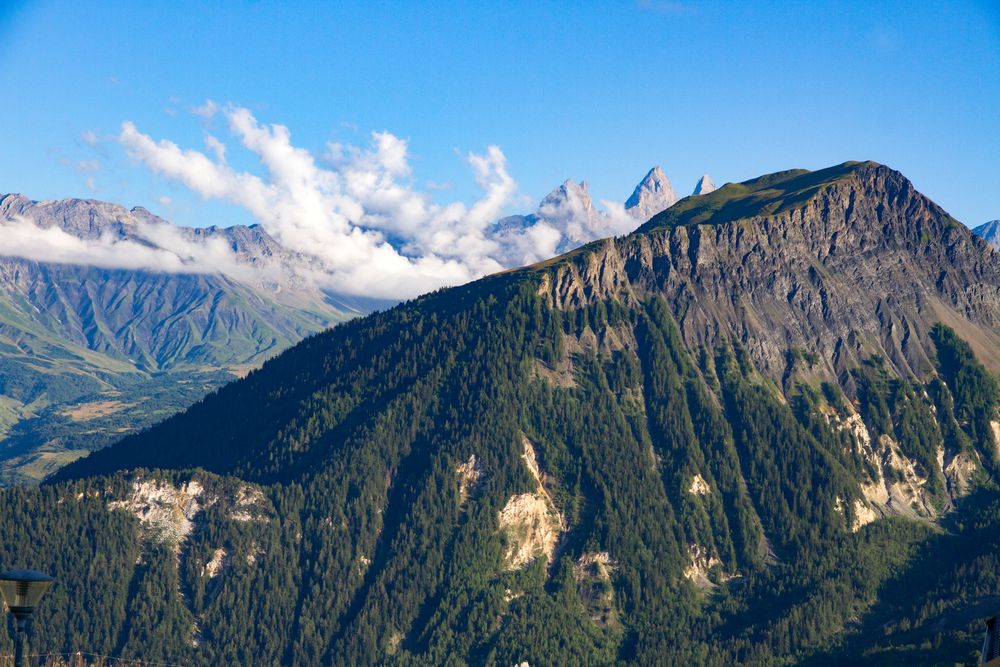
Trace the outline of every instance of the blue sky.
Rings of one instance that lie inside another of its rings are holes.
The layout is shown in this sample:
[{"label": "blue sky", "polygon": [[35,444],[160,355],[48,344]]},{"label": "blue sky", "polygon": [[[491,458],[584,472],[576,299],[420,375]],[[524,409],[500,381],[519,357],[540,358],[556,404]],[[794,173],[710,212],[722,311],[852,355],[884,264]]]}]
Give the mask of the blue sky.
[{"label": "blue sky", "polygon": [[683,195],[706,170],[718,184],[794,167],[819,168],[851,159],[874,159],[896,168],[961,221],[974,225],[1000,216],[1000,4],[994,2],[646,2],[375,3],[7,2],[0,11],[0,75],[6,98],[0,109],[0,192],[19,191],[37,199],[84,196],[143,206],[188,225],[253,222],[247,209],[208,199],[130,159],[116,138],[126,120],[150,137],[203,151],[208,132],[226,141],[229,162],[255,174],[261,167],[230,135],[190,112],[209,99],[248,108],[259,122],[286,125],[294,144],[320,155],[329,141],[365,145],[372,131],[387,131],[408,141],[413,182],[436,199],[471,201],[481,195],[464,156],[500,146],[519,193],[508,209],[525,209],[566,178],[588,179],[595,199],[623,200],[649,167],[659,163]]}]

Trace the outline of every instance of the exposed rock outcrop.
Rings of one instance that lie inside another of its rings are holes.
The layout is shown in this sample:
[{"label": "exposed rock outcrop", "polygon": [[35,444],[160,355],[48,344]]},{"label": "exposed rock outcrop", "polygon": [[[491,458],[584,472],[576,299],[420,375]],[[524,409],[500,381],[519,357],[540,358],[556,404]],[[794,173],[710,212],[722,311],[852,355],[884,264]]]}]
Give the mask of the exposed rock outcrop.
[{"label": "exposed rock outcrop", "polygon": [[477,485],[482,474],[481,466],[473,453],[467,461],[456,466],[456,472],[459,482],[459,497],[463,502],[467,499],[470,491]]},{"label": "exposed rock outcrop", "polygon": [[873,522],[880,517],[877,512],[859,499],[855,499],[853,510],[854,517],[851,526],[852,532],[857,532],[860,528]]},{"label": "exposed rock outcrop", "polygon": [[271,519],[274,510],[260,488],[249,484],[240,484],[233,493],[224,495],[218,491],[209,491],[201,481],[193,479],[175,485],[165,480],[138,477],[132,480],[129,493],[124,497],[107,499],[108,509],[125,511],[136,517],[145,538],[151,541],[170,545],[179,553],[186,540],[197,527],[201,512],[206,508],[218,505],[229,519],[237,522],[258,521],[265,522]]},{"label": "exposed rock outcrop", "polygon": [[198,481],[192,480],[175,487],[168,483],[159,481],[138,479],[133,482],[131,493],[125,499],[108,502],[108,508],[114,510],[119,509],[129,512],[139,520],[141,526],[153,540],[169,544],[176,550],[180,549],[182,543],[193,530],[195,517],[202,509],[204,488]]},{"label": "exposed rock outcrop", "polygon": [[692,478],[691,482],[687,490],[691,495],[707,495],[711,490],[707,483],[700,474],[696,474]]},{"label": "exposed rock outcrop", "polygon": [[[898,376],[926,379],[935,373],[930,328],[939,321],[953,327],[972,347],[978,358],[994,371],[1000,370],[1000,253],[984,253],[967,229],[919,192],[899,173],[875,163],[849,163],[819,172],[794,171],[727,186],[703,197],[686,199],[651,220],[641,230],[647,233],[590,244],[557,263],[544,265],[546,298],[553,307],[570,310],[602,299],[616,299],[627,305],[658,294],[669,301],[688,349],[714,349],[725,341],[738,340],[761,371],[781,383],[789,348],[811,349],[820,353],[816,372],[854,393],[849,371],[871,355],[881,355]],[[710,224],[701,218],[706,206],[715,211]]]},{"label": "exposed rock outcrop", "polygon": [[721,560],[698,544],[689,544],[688,549],[688,561],[683,571],[683,576],[691,582],[697,589],[706,590],[716,587],[717,583],[733,579],[736,575],[723,572]]},{"label": "exposed rock outcrop", "polygon": [[969,452],[958,452],[952,455],[950,461],[944,462],[944,453],[942,448],[939,465],[941,465],[943,474],[949,495],[953,500],[967,495],[971,490],[975,479],[981,471],[980,463]]},{"label": "exposed rock outcrop", "polygon": [[506,536],[508,544],[504,559],[510,569],[518,569],[543,556],[550,562],[565,526],[563,518],[557,509],[543,483],[543,474],[539,469],[534,449],[527,437],[522,436],[523,453],[522,458],[537,484],[537,491],[511,496],[499,516],[499,524]]},{"label": "exposed rock outcrop", "polygon": [[224,547],[218,547],[213,552],[212,558],[202,566],[200,573],[203,577],[214,578],[222,573],[228,564],[228,553]]},{"label": "exposed rock outcrop", "polygon": [[[861,456],[875,473],[869,481],[861,483],[860,488],[864,500],[854,500],[852,527],[854,531],[884,515],[894,514],[929,519],[935,518],[952,505],[942,505],[928,485],[929,479],[917,472],[918,463],[905,455],[892,437],[883,434],[873,442],[870,432],[859,414],[853,412],[843,417],[827,405],[822,410],[832,428],[851,434],[854,452]],[[943,443],[938,448],[935,464],[946,486],[947,500],[951,503],[968,494],[981,467],[976,459],[967,452],[946,452]]]}]

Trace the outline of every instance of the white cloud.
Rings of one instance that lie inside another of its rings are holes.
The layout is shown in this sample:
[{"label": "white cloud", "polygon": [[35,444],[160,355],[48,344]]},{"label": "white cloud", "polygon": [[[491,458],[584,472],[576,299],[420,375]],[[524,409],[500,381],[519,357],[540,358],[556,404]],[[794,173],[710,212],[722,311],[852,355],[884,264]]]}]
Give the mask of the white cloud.
[{"label": "white cloud", "polygon": [[[462,156],[483,193],[475,202],[436,203],[429,192],[437,186],[415,187],[407,140],[386,132],[373,132],[366,146],[329,143],[320,158],[293,143],[287,126],[261,124],[247,108],[219,105],[210,100],[191,111],[207,120],[219,115],[233,140],[232,145],[249,152],[261,165],[260,173],[238,170],[227,159],[227,145],[214,134],[205,134],[205,152],[182,147],[167,139],[155,140],[126,120],[117,139],[131,158],[167,180],[182,184],[204,198],[226,201],[244,208],[284,246],[304,259],[291,268],[300,277],[341,293],[389,298],[408,298],[442,286],[459,284],[504,268],[539,261],[581,243],[636,227],[620,203],[602,202],[606,211],[595,210],[584,187],[567,181],[561,197],[546,197],[536,215],[517,218],[517,224],[496,224],[510,206],[524,203],[502,150],[496,146]],[[221,272],[248,281],[250,268],[220,239],[196,239],[169,226],[146,226],[141,229],[142,238],[153,246],[112,238],[84,242],[58,230],[36,228],[23,220],[3,226],[5,253],[46,260],[164,271]],[[169,198],[161,198],[160,203],[169,207]]]},{"label": "white cloud", "polygon": [[289,130],[281,125],[261,125],[246,108],[228,107],[222,111],[232,135],[259,160],[268,177],[234,170],[216,150],[216,159],[193,149],[183,149],[168,140],[156,141],[126,121],[119,138],[131,156],[160,175],[182,183],[204,197],[228,201],[246,208],[278,241],[291,250],[317,259],[317,271],[312,271],[327,287],[346,293],[385,297],[409,297],[443,285],[461,283],[502,268],[496,241],[486,237],[486,228],[503,210],[516,188],[500,148],[490,147],[484,155],[466,156],[486,194],[469,208],[460,202],[444,205],[434,204],[428,195],[414,190],[406,181],[410,175],[407,142],[387,132],[374,132],[367,148],[330,144],[324,158],[329,167],[320,166],[311,153],[292,144]]},{"label": "white cloud", "polygon": [[215,136],[207,135],[206,146],[215,158],[196,150],[182,148],[167,140],[154,140],[126,121],[118,138],[132,157],[160,175],[181,183],[206,198],[224,200],[243,207],[288,249],[317,260],[309,274],[330,288],[344,293],[393,298],[409,297],[445,285],[458,284],[507,267],[545,259],[556,252],[606,235],[623,233],[637,226],[620,203],[602,202],[607,211],[595,211],[585,190],[575,185],[560,202],[547,199],[529,223],[501,229],[494,224],[513,203],[519,201],[516,182],[509,173],[504,153],[496,146],[463,156],[484,194],[470,205],[457,201],[441,205],[413,185],[407,140],[386,132],[373,132],[367,147],[328,143],[320,164],[310,151],[293,145],[289,129],[281,124],[263,125],[246,108],[209,102],[194,111],[207,118],[221,113],[232,136],[262,164],[265,175],[235,170],[226,160],[226,147]]},{"label": "white cloud", "polygon": [[191,108],[192,113],[201,117],[206,120],[210,119],[219,111],[219,107],[217,103],[210,99],[203,105]]},{"label": "white cloud", "polygon": [[174,273],[213,273],[219,270],[205,260],[231,262],[224,259],[225,255],[233,256],[229,251],[221,252],[219,246],[208,244],[189,244],[186,249],[174,239],[163,238],[168,244],[172,242],[176,248],[154,247],[129,239],[123,239],[107,234],[95,239],[83,239],[69,233],[58,227],[41,227],[26,218],[18,216],[0,224],[3,242],[0,254],[45,262],[90,265],[99,267]]},{"label": "white cloud", "polygon": [[220,162],[225,162],[226,146],[218,139],[212,135],[206,135],[205,140],[206,147],[214,153],[217,161]]}]

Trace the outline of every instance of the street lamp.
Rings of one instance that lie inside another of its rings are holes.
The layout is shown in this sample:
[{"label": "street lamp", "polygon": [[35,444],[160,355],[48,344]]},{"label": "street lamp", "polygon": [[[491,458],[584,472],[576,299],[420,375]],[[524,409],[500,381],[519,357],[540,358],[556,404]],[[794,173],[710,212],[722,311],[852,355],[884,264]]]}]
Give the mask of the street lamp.
[{"label": "street lamp", "polygon": [[15,641],[15,667],[27,667],[27,636],[30,619],[35,607],[54,580],[48,575],[37,571],[21,569],[8,571],[0,574],[0,592],[7,607],[15,619],[17,631]]}]

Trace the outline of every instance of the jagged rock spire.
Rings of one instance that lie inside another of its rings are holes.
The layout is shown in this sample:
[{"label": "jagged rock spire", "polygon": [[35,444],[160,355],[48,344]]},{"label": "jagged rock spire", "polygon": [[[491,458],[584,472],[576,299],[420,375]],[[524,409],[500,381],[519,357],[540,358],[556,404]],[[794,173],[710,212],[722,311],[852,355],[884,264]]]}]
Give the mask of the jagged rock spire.
[{"label": "jagged rock spire", "polygon": [[717,188],[710,176],[706,172],[698,181],[693,192],[693,195],[702,195],[710,193],[716,190]]},{"label": "jagged rock spire", "polygon": [[632,217],[645,221],[674,204],[678,198],[668,178],[659,166],[654,166],[637,186],[625,204],[625,209]]},{"label": "jagged rock spire", "polygon": [[993,220],[977,227],[973,229],[973,233],[981,237],[1000,251],[1000,220]]},{"label": "jagged rock spire", "polygon": [[539,206],[539,213],[546,217],[551,217],[555,211],[562,211],[568,209],[579,209],[581,213],[593,211],[593,205],[587,182],[583,180],[578,184],[568,178],[564,183],[556,188],[543,199]]}]

